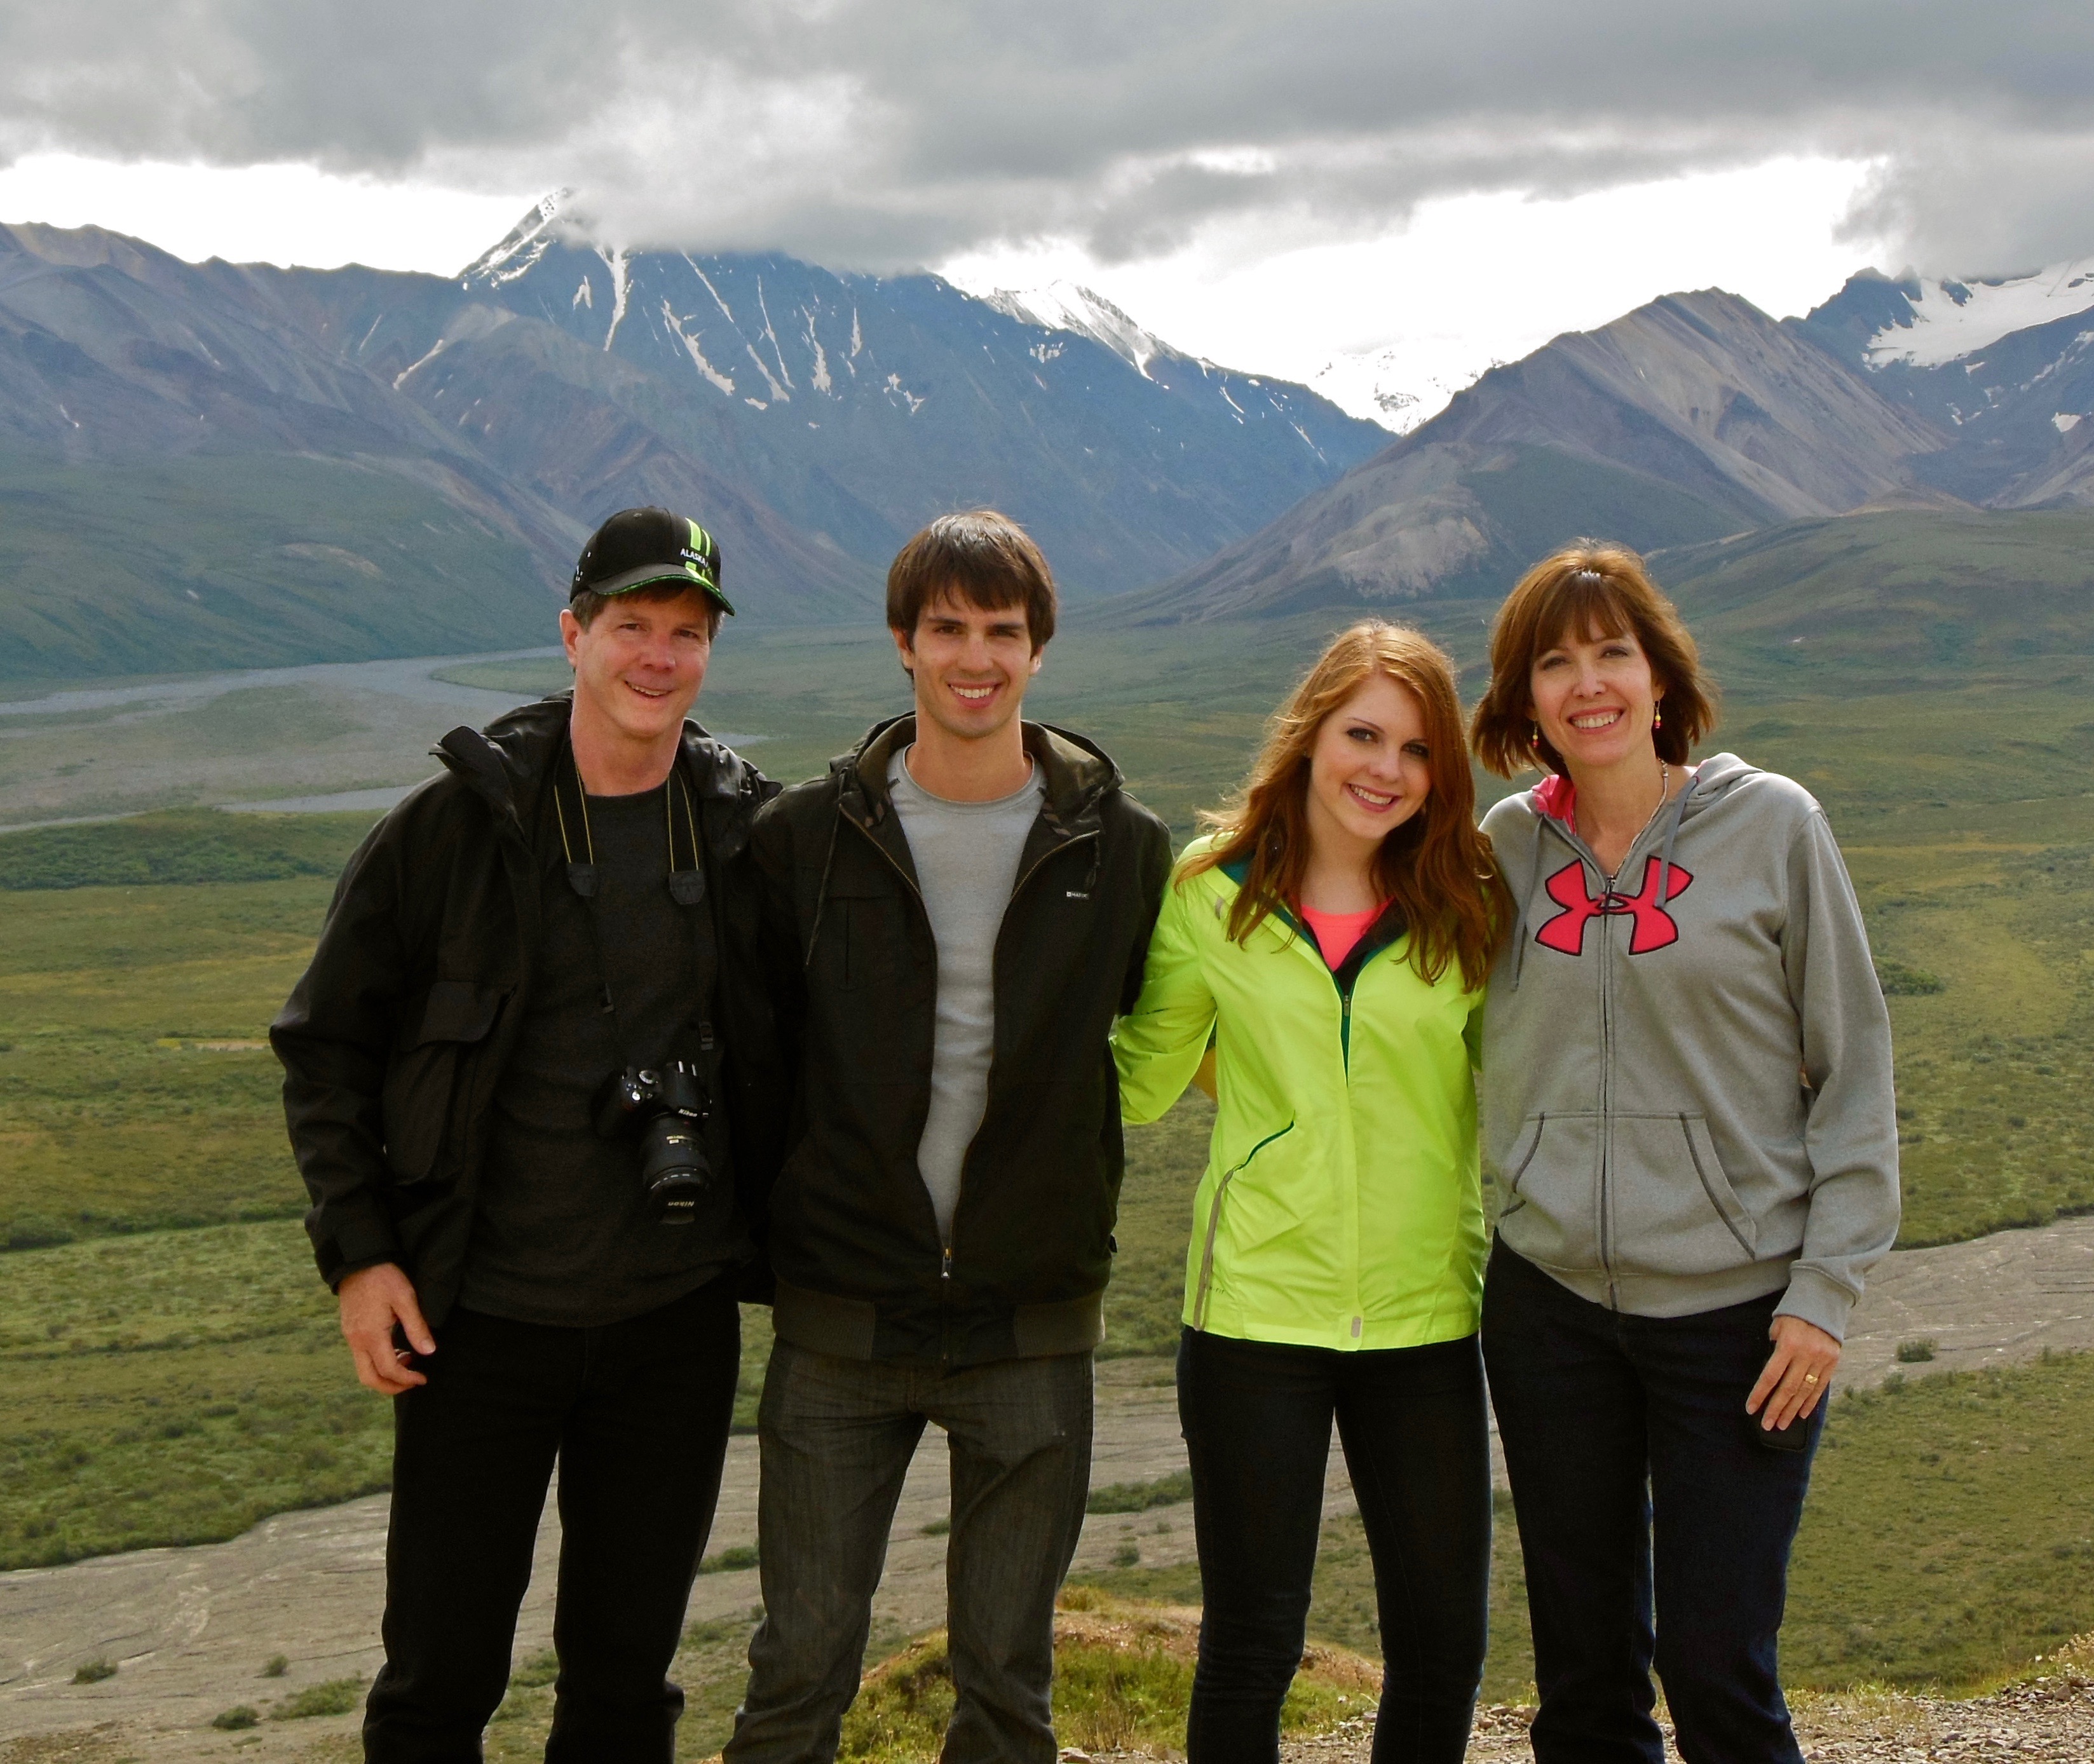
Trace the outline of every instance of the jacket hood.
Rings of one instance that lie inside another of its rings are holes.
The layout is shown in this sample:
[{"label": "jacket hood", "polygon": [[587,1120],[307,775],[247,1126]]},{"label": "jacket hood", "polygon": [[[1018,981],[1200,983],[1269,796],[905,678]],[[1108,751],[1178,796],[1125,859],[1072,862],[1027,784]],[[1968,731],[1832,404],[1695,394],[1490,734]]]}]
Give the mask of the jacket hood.
[{"label": "jacket hood", "polygon": [[[1702,812],[1749,777],[1760,775],[1760,770],[1731,753],[1722,753],[1708,757],[1696,764],[1681,809],[1681,819],[1687,820]],[[1536,818],[1569,826],[1575,802],[1575,788],[1567,776],[1553,772],[1534,788],[1515,797],[1514,801],[1523,802]]]},{"label": "jacket hood", "polygon": [[[1051,725],[1027,721],[1021,724],[1026,750],[1040,769],[1048,818],[1067,826],[1092,813],[1104,797],[1123,787],[1123,775],[1103,749],[1081,735]],[[875,824],[884,818],[891,806],[887,778],[893,755],[915,740],[916,719],[912,713],[877,723],[854,750],[831,760],[829,769],[846,797],[858,797],[866,819]]]},{"label": "jacket hood", "polygon": [[[498,823],[524,837],[526,821],[567,738],[573,695],[571,689],[505,711],[480,731],[461,725],[448,732],[431,752],[486,802]],[[713,738],[697,722],[686,719],[682,733],[681,760],[692,787],[702,796],[729,798],[754,789],[753,774],[736,754]]]}]

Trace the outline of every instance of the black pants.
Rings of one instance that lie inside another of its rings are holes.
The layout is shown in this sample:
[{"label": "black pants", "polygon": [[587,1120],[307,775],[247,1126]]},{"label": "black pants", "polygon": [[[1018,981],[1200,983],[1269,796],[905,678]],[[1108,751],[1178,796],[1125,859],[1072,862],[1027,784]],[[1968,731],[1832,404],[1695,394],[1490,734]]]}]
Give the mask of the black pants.
[{"label": "black pants", "polygon": [[738,1368],[741,1325],[729,1276],[641,1317],[598,1328],[565,1328],[523,1323],[461,1310],[437,1333],[438,1353],[419,1363],[429,1382],[395,1399],[396,1443],[384,1632],[386,1658],[366,1705],[365,1757],[373,1764],[463,1764],[480,1759],[481,1732],[508,1684],[518,1608],[529,1582],[536,1535],[556,1457],[563,1537],[554,1631],[560,1666],[547,1760],[576,1764],[668,1764],[683,1697],[665,1677],[680,1638],[693,1579],[716,1505]]},{"label": "black pants", "polygon": [[1180,1410],[1190,1462],[1204,1610],[1187,1741],[1189,1764],[1269,1763],[1277,1757],[1281,1706],[1301,1657],[1320,1527],[1329,1437],[1335,1415],[1374,1565],[1385,1678],[1373,1749],[1374,1764],[1458,1764],[1464,1754],[1487,1646],[1491,1502],[1485,1388],[1475,1337],[1411,1349],[1349,1353],[1243,1340],[1187,1329],[1177,1358]]},{"label": "black pants", "polygon": [[[1484,1315],[1484,1348],[1523,1548],[1540,1705],[1531,1740],[1540,1764],[1662,1764],[1650,1669],[1662,1680],[1680,1754],[1692,1764],[1798,1764],[1800,1755],[1775,1671],[1788,1561],[1807,1488],[1811,1452],[1782,1452],[1757,1443],[1744,1402],[1768,1358],[1775,1296],[1695,1314],[1662,1319],[1622,1314],[1578,1297],[1499,1242],[1488,1264]],[[1813,1448],[1826,1410],[1822,1403],[1809,1426]]]}]

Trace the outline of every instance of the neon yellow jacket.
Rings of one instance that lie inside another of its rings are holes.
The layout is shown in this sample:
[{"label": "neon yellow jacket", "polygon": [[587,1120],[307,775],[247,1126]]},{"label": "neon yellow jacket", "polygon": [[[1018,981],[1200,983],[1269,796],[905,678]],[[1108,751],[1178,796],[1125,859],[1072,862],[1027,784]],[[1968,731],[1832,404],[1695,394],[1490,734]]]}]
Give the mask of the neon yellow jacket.
[{"label": "neon yellow jacket", "polygon": [[1227,918],[1241,877],[1215,867],[1185,880],[1182,858],[1152,938],[1140,997],[1114,1037],[1123,1120],[1142,1123],[1162,1115],[1189,1083],[1214,1033],[1219,1106],[1206,1168],[1195,1196],[1184,1319],[1190,1327],[1232,1337],[1345,1350],[1405,1347],[1461,1338],[1478,1328],[1485,1249],[1473,1078],[1484,995],[1465,989],[1458,965],[1428,987],[1408,962],[1409,940],[1377,926],[1337,974],[1328,969],[1311,935],[1284,912],[1271,915],[1242,946],[1227,939]]}]

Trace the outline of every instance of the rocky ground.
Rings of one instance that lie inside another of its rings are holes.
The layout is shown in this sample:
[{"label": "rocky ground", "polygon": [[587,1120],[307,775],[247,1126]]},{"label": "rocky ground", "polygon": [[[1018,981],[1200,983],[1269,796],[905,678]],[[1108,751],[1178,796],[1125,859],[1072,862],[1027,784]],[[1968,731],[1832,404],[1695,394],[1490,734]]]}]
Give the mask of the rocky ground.
[{"label": "rocky ground", "polygon": [[[283,1515],[225,1545],[135,1553],[51,1569],[0,1575],[0,1764],[222,1759],[353,1758],[353,1714],[214,1729],[212,1718],[242,1703],[266,1711],[304,1691],[375,1671],[386,1505],[382,1496],[331,1509]],[[1851,1335],[1841,1382],[1871,1384],[1896,1367],[1901,1343],[1934,1342],[1932,1370],[2013,1362],[2048,1349],[2094,1349],[2094,1219],[2078,1219],[1940,1249],[1899,1253],[1878,1272]],[[1812,1699],[1798,1705],[1811,1757],[1829,1760],[2094,1759],[2094,1658],[2047,1679],[1975,1703],[1898,1697]],[[1167,1362],[1126,1359],[1101,1363],[1094,1484],[1145,1480],[1184,1467]],[[944,1452],[936,1433],[928,1436],[906,1486],[876,1614],[877,1635],[897,1637],[934,1626],[943,1616]],[[1076,1576],[1105,1567],[1132,1544],[1150,1565],[1185,1560],[1193,1550],[1188,1508],[1091,1518],[1078,1554]],[[755,1442],[733,1441],[711,1549],[717,1553],[755,1541]],[[550,1507],[519,1631],[519,1658],[550,1645],[551,1570],[559,1540]],[[758,1601],[757,1574],[750,1570],[701,1576],[690,1607],[693,1621],[742,1617]],[[1488,1711],[1471,1756],[1478,1760],[1525,1756],[1524,1727],[1515,1711]],[[1351,1505],[1340,1460],[1334,1452],[1329,1510]],[[119,1670],[98,1684],[74,1684],[78,1666],[102,1658]],[[258,1676],[276,1655],[287,1662],[280,1679]]]},{"label": "rocky ground", "polygon": [[[2077,1661],[1987,1697],[1959,1701],[1869,1692],[1846,1696],[1799,1695],[1793,1708],[1801,1747],[1809,1764],[2090,1764],[2094,1750],[2094,1636],[2076,1644]],[[1532,1709],[1497,1706],[1480,1710],[1467,1755],[1468,1764],[1505,1764],[1531,1757],[1527,1734]],[[1327,1735],[1283,1746],[1283,1764],[1367,1764],[1372,1744],[1372,1722],[1361,1720]]]}]

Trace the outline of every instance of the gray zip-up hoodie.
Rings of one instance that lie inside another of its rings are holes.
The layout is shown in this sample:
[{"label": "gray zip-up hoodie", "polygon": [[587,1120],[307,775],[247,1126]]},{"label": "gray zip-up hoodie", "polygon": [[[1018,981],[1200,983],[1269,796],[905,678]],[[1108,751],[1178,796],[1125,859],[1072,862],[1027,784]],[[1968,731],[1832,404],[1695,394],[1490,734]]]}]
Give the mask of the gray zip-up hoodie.
[{"label": "gray zip-up hoodie", "polygon": [[1498,1184],[1505,1245],[1586,1299],[1638,1315],[1691,1315],[1787,1288],[1779,1307],[1840,1337],[1867,1271],[1892,1245],[1899,1222],[1897,1148],[1888,1019],[1856,897],[1822,808],[1800,785],[1725,754],[1711,757],[1632,845],[1613,886],[1564,815],[1568,783],[1557,778],[1497,804],[1484,821],[1514,896],[1518,917],[1493,971],[1484,1018],[1484,1168]]}]

